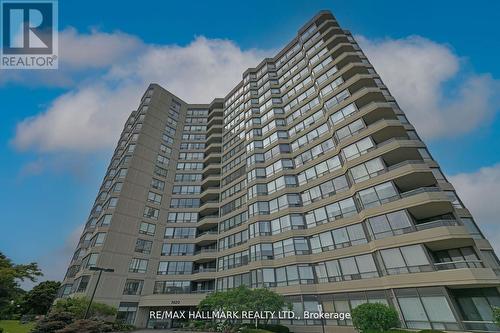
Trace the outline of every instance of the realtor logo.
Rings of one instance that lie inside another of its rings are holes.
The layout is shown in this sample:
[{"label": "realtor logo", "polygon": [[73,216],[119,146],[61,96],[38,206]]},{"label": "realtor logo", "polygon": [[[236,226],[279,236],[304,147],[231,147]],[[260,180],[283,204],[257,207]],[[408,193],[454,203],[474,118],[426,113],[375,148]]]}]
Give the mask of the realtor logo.
[{"label": "realtor logo", "polygon": [[57,69],[58,63],[57,6],[57,0],[33,0],[29,1],[21,0],[1,0],[1,32],[0,69]]}]

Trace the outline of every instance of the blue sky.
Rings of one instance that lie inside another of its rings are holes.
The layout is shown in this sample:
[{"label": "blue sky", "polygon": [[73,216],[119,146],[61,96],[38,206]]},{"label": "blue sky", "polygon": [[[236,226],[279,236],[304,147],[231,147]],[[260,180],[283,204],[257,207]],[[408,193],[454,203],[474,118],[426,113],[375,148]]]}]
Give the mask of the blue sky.
[{"label": "blue sky", "polygon": [[[37,72],[9,73],[0,70],[0,95],[2,119],[0,123],[0,172],[2,220],[0,224],[0,250],[18,262],[39,261],[48,278],[61,278],[79,233],[78,228],[86,219],[125,117],[136,106],[137,98],[150,80],[158,82],[187,101],[208,103],[211,97],[223,97],[247,67],[254,66],[265,56],[271,56],[296,35],[298,29],[320,9],[330,9],[344,28],[351,30],[424,139],[480,225],[491,239],[500,242],[500,228],[496,226],[500,196],[500,146],[499,87],[500,29],[497,23],[500,1],[478,1],[460,7],[455,1],[256,1],[241,3],[232,1],[200,2],[136,1],[124,7],[119,1],[86,1],[84,6],[74,1],[59,1],[60,69],[56,72]],[[485,197],[477,195],[485,191],[489,194]],[[460,127],[456,134],[451,128]]]}]

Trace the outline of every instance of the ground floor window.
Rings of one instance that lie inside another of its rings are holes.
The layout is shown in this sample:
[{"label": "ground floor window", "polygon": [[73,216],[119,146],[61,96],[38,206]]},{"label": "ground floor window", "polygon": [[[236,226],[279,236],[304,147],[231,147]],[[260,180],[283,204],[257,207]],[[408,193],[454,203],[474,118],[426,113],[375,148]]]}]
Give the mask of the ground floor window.
[{"label": "ground floor window", "polygon": [[446,290],[443,288],[413,288],[409,289],[399,289],[394,291],[405,322],[408,328],[417,329],[455,330],[460,329],[459,325],[446,296]]},{"label": "ground floor window", "polygon": [[464,326],[468,330],[482,330],[486,331],[495,330],[499,328],[494,324],[493,319],[492,308],[500,306],[500,296],[496,288],[483,288],[479,289],[473,289],[451,290],[450,293],[455,299],[458,305],[458,308],[463,319]]},{"label": "ground floor window", "polygon": [[138,306],[138,303],[130,302],[121,302],[118,308],[117,316],[117,320],[127,324],[134,324]]}]

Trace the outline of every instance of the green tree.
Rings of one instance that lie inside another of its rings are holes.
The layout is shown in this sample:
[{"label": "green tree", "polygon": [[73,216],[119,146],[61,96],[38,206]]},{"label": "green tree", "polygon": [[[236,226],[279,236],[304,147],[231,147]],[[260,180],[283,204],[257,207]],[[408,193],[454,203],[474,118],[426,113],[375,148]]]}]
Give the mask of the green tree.
[{"label": "green tree", "polygon": [[42,274],[36,263],[32,263],[24,265],[22,264],[15,264],[6,256],[0,252],[0,315],[5,315],[5,313],[8,309],[12,308],[12,304],[18,301],[23,292],[21,290],[19,286],[19,282],[28,279],[34,282],[37,276],[41,276]]},{"label": "green tree", "polygon": [[242,285],[237,288],[230,289],[226,291],[217,292],[207,295],[207,297],[200,302],[199,306],[200,310],[209,311],[272,311],[276,312],[281,310],[286,307],[290,308],[290,304],[285,301],[284,297],[268,289],[263,288],[259,289],[250,289],[247,287]]},{"label": "green tree", "polygon": [[[74,297],[70,298],[58,299],[51,309],[51,313],[66,312],[71,313],[77,319],[83,319],[84,316],[89,303],[89,299],[85,297]],[[117,311],[116,308],[102,303],[92,302],[91,309],[90,307],[89,317],[96,318],[100,319],[110,317],[116,315]]]},{"label": "green tree", "polygon": [[[208,311],[244,311],[248,309],[249,303],[252,296],[252,291],[244,286],[239,286],[241,287],[231,289],[227,291],[216,292],[208,295],[207,297],[200,302],[199,307],[201,310]],[[234,320],[227,320],[230,322],[234,322]]]},{"label": "green tree", "polygon": [[[291,310],[291,304],[288,303],[283,296],[265,288],[261,288],[259,289],[254,289],[252,292],[252,296],[250,302],[252,310],[267,311],[277,312],[281,311],[286,307]],[[266,318],[265,322],[266,324],[270,318]]]},{"label": "green tree", "polygon": [[382,332],[398,326],[399,324],[399,318],[395,309],[384,304],[380,303],[364,303],[354,308],[351,314],[352,316],[353,326],[363,333],[368,332]]},{"label": "green tree", "polygon": [[60,287],[60,282],[54,281],[44,281],[37,285],[24,296],[23,308],[26,313],[34,314],[37,315],[42,314],[46,314],[50,308],[55,298]]}]

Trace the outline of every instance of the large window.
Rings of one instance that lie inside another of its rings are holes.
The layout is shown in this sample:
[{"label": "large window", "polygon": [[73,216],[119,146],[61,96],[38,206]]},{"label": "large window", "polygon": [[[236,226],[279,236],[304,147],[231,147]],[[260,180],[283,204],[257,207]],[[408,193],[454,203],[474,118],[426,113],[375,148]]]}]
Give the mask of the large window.
[{"label": "large window", "polygon": [[359,192],[358,191],[358,196],[364,208],[375,207],[398,198],[398,192],[394,185],[390,182],[386,182]]},{"label": "large window", "polygon": [[308,229],[309,228],[325,223],[329,221],[333,221],[338,219],[351,216],[357,213],[357,209],[353,199],[352,198],[348,198],[329,205],[310,211],[305,214],[305,218]]},{"label": "large window", "polygon": [[408,328],[413,329],[457,330],[459,329],[456,319],[444,294],[445,291],[438,288],[423,288],[421,289],[403,289],[395,290],[396,296],[404,319]]},{"label": "large window", "polygon": [[345,191],[349,189],[349,185],[346,176],[342,175],[333,179],[325,181],[321,185],[310,188],[312,189],[307,190],[302,193],[302,201],[304,205],[309,204],[316,201],[336,194],[336,193]]},{"label": "large window", "polygon": [[435,261],[435,267],[440,270],[463,268],[480,268],[484,267],[482,263],[479,259],[472,247],[464,247],[460,248],[456,248],[437,251],[434,251],[433,254]]},{"label": "large window", "polygon": [[358,183],[362,181],[367,180],[380,174],[385,171],[385,166],[383,160],[379,157],[361,164],[354,167],[350,169],[351,176],[354,183]]},{"label": "large window", "polygon": [[157,274],[160,275],[168,274],[169,275],[178,275],[191,274],[193,269],[193,264],[192,262],[184,261],[160,261],[158,268]]},{"label": "large window", "polygon": [[193,244],[184,244],[172,243],[174,244],[168,243],[164,243],[162,247],[162,250],[161,255],[164,256],[168,255],[177,256],[193,255],[195,251],[195,245]]},{"label": "large window", "polygon": [[196,234],[196,228],[166,228],[164,237],[167,238],[175,238],[182,239],[191,238],[195,238]]},{"label": "large window", "polygon": [[153,293],[156,294],[170,294],[185,293],[189,293],[191,292],[190,281],[156,281],[155,284]]},{"label": "large window", "polygon": [[408,273],[431,271],[432,267],[430,262],[422,245],[413,245],[409,246],[381,250],[380,252],[385,268],[385,273],[389,275],[394,275]]},{"label": "large window", "polygon": [[402,234],[411,231],[413,226],[408,216],[407,212],[403,210],[373,217],[367,220],[369,228],[370,233],[373,238],[378,239]]}]

